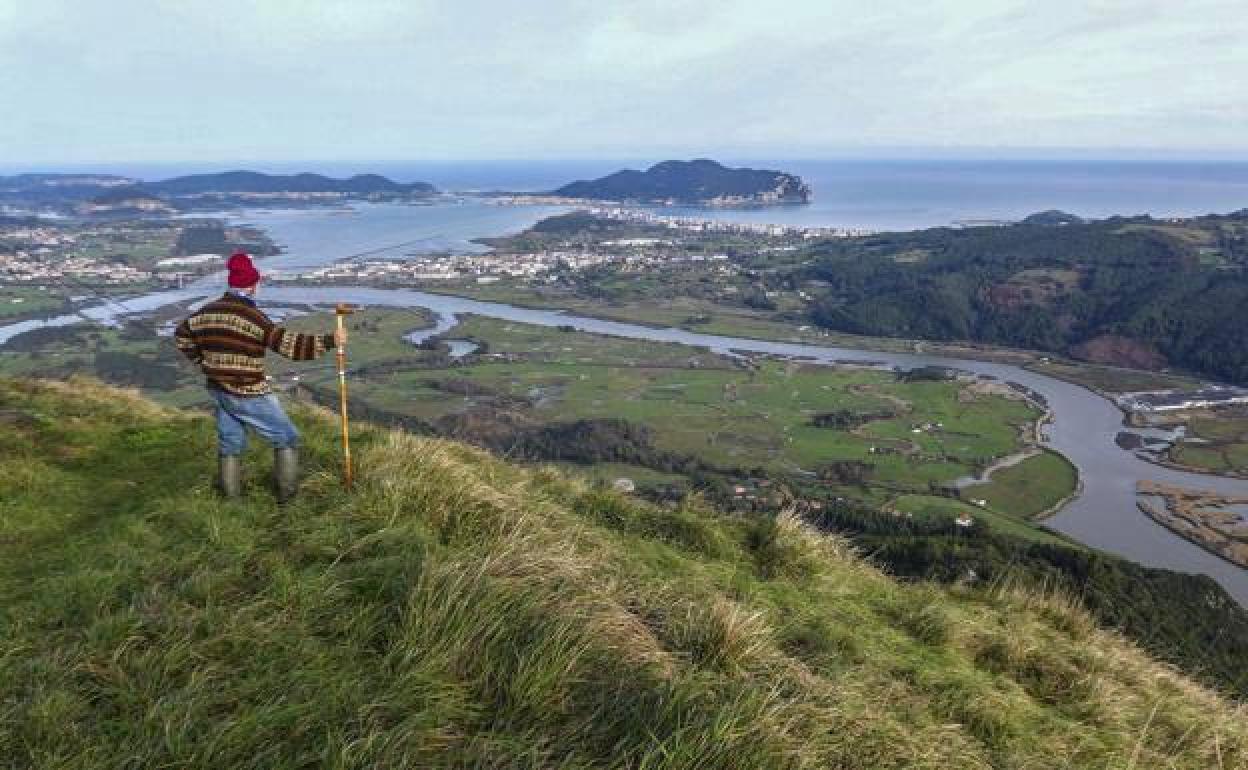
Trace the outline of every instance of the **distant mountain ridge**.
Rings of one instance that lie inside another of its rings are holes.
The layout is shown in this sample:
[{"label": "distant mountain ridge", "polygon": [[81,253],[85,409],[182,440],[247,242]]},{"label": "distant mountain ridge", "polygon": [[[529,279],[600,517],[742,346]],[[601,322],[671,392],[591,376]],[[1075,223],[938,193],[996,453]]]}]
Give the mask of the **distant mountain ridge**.
[{"label": "distant mountain ridge", "polygon": [[[258,202],[279,201],[284,205],[308,206],[357,199],[377,201],[400,201],[426,198],[439,193],[433,185],[425,182],[400,183],[378,174],[361,174],[339,179],[314,173],[272,174],[246,170],[187,175],[149,182],[119,175],[88,173],[28,173],[0,177],[0,202],[14,206],[55,211],[65,214],[114,214],[132,209],[145,214],[171,213],[177,210],[215,208],[223,205],[250,205]],[[120,205],[129,201],[138,205]]]},{"label": "distant mountain ridge", "polygon": [[109,174],[81,173],[23,173],[10,176],[0,176],[0,203],[22,207],[57,208],[69,213],[74,204],[97,196],[112,189],[133,187],[140,181],[127,177]]},{"label": "distant mountain ridge", "polygon": [[104,192],[78,204],[76,211],[81,214],[97,215],[106,214],[169,214],[176,213],[176,208],[160,197],[146,191],[134,185],[104,187]]},{"label": "distant mountain ridge", "polygon": [[760,205],[809,202],[813,191],[799,176],[781,171],[743,168],[729,168],[711,159],[697,159],[690,161],[663,161],[644,171],[624,170],[593,180],[581,180],[560,187],[552,193],[564,197],[642,203],[668,203],[712,205]]},{"label": "distant mountain ridge", "polygon": [[105,188],[104,192],[90,199],[89,203],[105,205],[131,201],[162,201],[159,197],[134,185]]},{"label": "distant mountain ridge", "polygon": [[86,173],[39,173],[33,172],[0,177],[0,190],[9,191],[71,187],[102,188],[135,185],[139,180],[117,175]]},{"label": "distant mountain ridge", "polygon": [[189,175],[141,185],[146,191],[166,195],[191,195],[213,193],[331,193],[364,195],[375,193],[406,194],[431,194],[437,192],[434,186],[426,182],[399,183],[378,174],[359,174],[341,180],[314,173],[304,173],[281,175],[242,170]]}]

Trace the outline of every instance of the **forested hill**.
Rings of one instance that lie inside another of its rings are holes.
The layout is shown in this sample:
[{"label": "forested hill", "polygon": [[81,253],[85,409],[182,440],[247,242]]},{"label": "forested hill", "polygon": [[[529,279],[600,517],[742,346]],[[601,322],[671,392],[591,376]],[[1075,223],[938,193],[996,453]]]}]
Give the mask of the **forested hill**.
[{"label": "forested hill", "polygon": [[645,171],[623,170],[595,180],[574,182],[555,190],[554,194],[573,198],[648,203],[719,204],[727,205],[807,202],[811,194],[810,188],[797,176],[778,171],[726,167],[712,160],[700,159],[691,161],[666,161],[655,165]]},{"label": "forested hill", "polygon": [[1234,382],[1248,382],[1248,212],[1183,220],[1120,218],[1082,223],[1069,218],[1047,216],[1011,226],[928,230],[824,241],[812,249],[812,260],[785,279],[816,282],[818,298],[811,310],[812,319],[825,327],[858,334],[949,340],[968,340],[1066,353],[1088,360],[1146,368],[1179,367]]},{"label": "forested hill", "polygon": [[716,770],[939,768],[1232,768],[1248,764],[1248,732],[1242,708],[1156,661],[1061,597],[1007,587],[983,590],[897,581],[870,565],[838,536],[818,534],[792,516],[727,516],[694,501],[666,509],[544,469],[524,469],[462,444],[357,426],[357,488],[348,494],[336,480],[337,434],[329,415],[299,409],[308,479],[292,507],[276,508],[264,481],[266,453],[256,448],[243,500],[223,501],[210,488],[215,436],[208,415],[168,411],[128,393],[82,380],[43,382],[0,379],[0,651],[0,765],[16,767],[449,767]]}]

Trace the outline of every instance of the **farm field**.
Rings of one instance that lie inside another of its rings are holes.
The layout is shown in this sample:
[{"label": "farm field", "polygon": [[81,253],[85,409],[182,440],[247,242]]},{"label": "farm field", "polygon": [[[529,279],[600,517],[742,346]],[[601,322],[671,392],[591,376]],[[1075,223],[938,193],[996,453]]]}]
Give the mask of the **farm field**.
[{"label": "farm field", "polygon": [[[603,336],[470,316],[445,336],[477,343],[476,353],[457,360],[395,340],[418,321],[402,311],[368,310],[351,322],[372,332],[372,338],[351,343],[352,395],[382,412],[487,435],[517,426],[544,426],[582,421],[623,420],[642,427],[657,451],[692,458],[718,468],[760,473],[834,490],[843,497],[881,506],[904,496],[922,495],[1020,449],[1025,428],[1040,415],[1037,409],[1020,399],[969,389],[963,381],[902,382],[890,371],[851,367],[830,368],[768,358],[738,359],[691,347]],[[605,462],[574,467],[605,483],[628,477],[640,488],[667,486],[682,478],[669,469]],[[981,511],[984,523],[1011,533],[1050,539],[1024,520],[1031,511],[1005,513]],[[868,418],[843,427],[817,427],[815,417],[831,413]],[[302,382],[324,388],[333,387],[333,371],[305,371]],[[314,329],[325,321],[312,316],[293,322]],[[848,468],[853,479],[837,475]]]},{"label": "farm field", "polygon": [[1196,415],[1187,420],[1186,436],[1168,451],[1168,457],[1171,461],[1190,468],[1216,473],[1248,474],[1248,412],[1239,408]]},{"label": "farm field", "polygon": [[989,482],[965,487],[964,494],[967,498],[985,500],[990,510],[1002,512],[1023,519],[1044,513],[1070,495],[1077,482],[1077,471],[1067,460],[1057,453],[1045,450],[1014,465],[998,470],[992,474]]},{"label": "farm field", "polygon": [[[403,339],[410,331],[431,327],[433,318],[423,311],[365,308],[348,319],[351,400],[373,417],[414,421],[430,430],[483,441],[507,453],[506,435],[560,425],[621,421],[638,429],[649,459],[578,461],[581,470],[604,483],[627,477],[642,491],[691,481],[673,466],[690,462],[743,481],[757,476],[784,479],[804,488],[880,507],[907,496],[923,496],[1020,449],[1039,410],[1019,398],[971,387],[964,380],[903,382],[893,372],[863,367],[826,367],[764,357],[740,358],[686,346],[605,336],[470,316],[444,336],[473,341],[478,349],[464,358],[451,358],[444,345],[416,346]],[[0,374],[61,378],[82,371],[118,384],[138,386],[169,405],[193,406],[207,403],[198,372],[174,352],[168,340],[136,326],[119,329],[69,328],[50,332],[37,348],[0,354]],[[1052,476],[1041,463],[999,476],[985,523],[1028,535],[1030,508],[1013,506],[1014,499],[1033,500],[1035,484],[1064,497],[1074,479]],[[337,380],[332,358],[298,365],[270,355],[269,370],[279,388],[297,386],[332,395]],[[320,313],[292,318],[288,325],[305,332],[331,329],[332,314]],[[1010,485],[1027,488],[1011,498]]]},{"label": "farm field", "polygon": [[893,502],[892,509],[899,513],[908,514],[917,520],[954,519],[963,514],[969,515],[973,521],[973,526],[986,526],[999,532],[1021,538],[1027,541],[1072,546],[1071,541],[1026,521],[1022,517],[975,506],[960,500],[930,495],[901,495]]},{"label": "farm field", "polygon": [[1098,392],[1113,394],[1140,391],[1175,389],[1192,389],[1199,386],[1199,380],[1184,375],[1104,366],[1066,361],[1040,360],[1025,366],[1030,370],[1078,384]]},{"label": "farm field", "polygon": [[[813,471],[826,462],[849,460],[870,461],[878,468],[878,480],[904,485],[950,480],[1013,450],[1023,427],[1037,415],[1026,403],[997,396],[959,401],[960,382],[899,382],[891,372],[852,368],[833,369],[773,360],[744,361],[681,346],[599,336],[473,317],[455,329],[452,336],[484,342],[484,352],[445,368],[380,371],[373,375],[358,346],[353,346],[353,366],[365,368],[355,392],[386,407],[429,419],[504,400],[545,421],[616,417],[650,426],[661,448],[700,456],[716,464],[761,466],[778,471]],[[890,410],[895,416],[874,421],[853,430],[832,430],[811,425],[813,415],[840,408],[871,414]],[[464,387],[446,387],[451,380],[471,384],[472,393],[461,393]]]},{"label": "farm field", "polygon": [[0,321],[8,321],[23,317],[34,316],[45,313],[54,313],[65,306],[65,296],[60,292],[42,291],[35,287],[17,286],[0,286]]}]

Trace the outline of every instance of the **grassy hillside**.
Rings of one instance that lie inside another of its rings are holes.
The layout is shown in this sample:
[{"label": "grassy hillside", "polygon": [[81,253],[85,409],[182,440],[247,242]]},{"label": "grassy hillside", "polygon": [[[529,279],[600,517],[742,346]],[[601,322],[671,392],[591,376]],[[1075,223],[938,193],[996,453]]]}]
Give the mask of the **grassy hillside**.
[{"label": "grassy hillside", "polygon": [[791,518],[745,520],[698,508],[657,509],[549,471],[522,469],[463,445],[367,428],[359,431],[359,487],[349,496],[336,485],[333,424],[315,412],[301,411],[310,469],[303,498],[289,509],[277,509],[264,486],[265,453],[256,450],[245,501],[222,502],[210,491],[211,427],[206,417],[163,410],[130,394],[79,380],[61,383],[0,382],[0,767],[258,767],[735,768],[1240,767],[1248,765],[1248,733],[1243,710],[1153,661],[1064,601],[1007,591],[969,593],[895,581],[861,560],[839,539],[815,534]]}]

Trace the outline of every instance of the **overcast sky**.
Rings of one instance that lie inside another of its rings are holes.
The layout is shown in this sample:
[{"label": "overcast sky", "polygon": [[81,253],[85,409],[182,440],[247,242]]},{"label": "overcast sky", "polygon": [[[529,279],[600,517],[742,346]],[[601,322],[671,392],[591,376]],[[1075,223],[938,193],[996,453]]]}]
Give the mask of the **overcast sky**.
[{"label": "overcast sky", "polygon": [[246,160],[336,160],[692,156],[801,157],[918,152],[1031,152],[1038,148],[1081,148],[1107,154],[1131,151],[1248,155],[1248,15],[1244,0],[1118,1],[844,0],[640,0],[444,0],[0,0],[0,164]]}]

